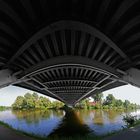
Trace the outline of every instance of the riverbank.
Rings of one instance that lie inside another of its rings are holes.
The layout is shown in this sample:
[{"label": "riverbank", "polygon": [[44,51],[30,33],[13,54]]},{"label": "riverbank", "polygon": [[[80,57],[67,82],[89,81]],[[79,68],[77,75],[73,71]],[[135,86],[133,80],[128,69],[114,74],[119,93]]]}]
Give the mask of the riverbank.
[{"label": "riverbank", "polygon": [[127,129],[125,129],[125,130],[118,133],[115,133],[115,134],[104,138],[103,140],[140,140],[140,124],[138,125],[134,126],[136,127],[131,127]]},{"label": "riverbank", "polygon": [[32,134],[27,133],[20,130],[17,130],[15,129],[11,126],[1,121],[0,122],[0,140],[10,140],[12,139],[17,140],[21,139],[19,140],[94,140],[92,139],[97,140],[101,140],[101,137],[95,136],[83,136],[67,137],[62,137],[60,138],[56,136],[57,137],[43,137]]},{"label": "riverbank", "polygon": [[94,140],[92,139],[97,140],[124,140],[122,139],[133,140],[131,139],[139,140],[140,138],[140,122],[135,125],[135,127],[131,127],[120,130],[115,132],[109,133],[105,135],[101,136],[83,136],[69,137],[65,138],[65,137],[60,138],[58,137],[51,137],[45,138],[47,137],[35,136],[37,135],[27,133],[20,130],[16,130],[9,125],[5,123],[0,121],[0,139],[3,140],[12,140],[10,139],[19,140],[17,139],[24,140],[57,140],[55,139],[60,140]]},{"label": "riverbank", "polygon": [[0,124],[6,126],[6,127],[14,130],[14,132],[22,134],[38,140],[94,140],[101,140],[106,137],[113,135],[120,132],[120,131],[124,130],[121,126],[125,127],[125,123],[122,119],[125,113],[126,114],[131,112],[112,111],[112,110],[107,111],[101,110],[75,110],[71,109],[73,110],[62,111],[64,110],[45,110],[47,111],[41,110],[37,110],[29,111],[25,110],[15,111],[11,110],[3,111],[0,114],[0,118],[2,122]]},{"label": "riverbank", "polygon": [[0,122],[0,139],[3,140],[10,140],[12,139],[17,140],[21,139],[19,140],[57,140],[55,139],[60,140],[94,140],[92,139],[97,140],[124,140],[122,139],[133,140],[131,139],[139,140],[140,136],[140,125],[137,125],[137,126],[122,130],[110,133],[106,135],[102,136],[82,136],[82,137],[80,136],[64,138],[53,137],[51,138],[40,137],[33,134],[29,134],[19,130],[16,130],[7,124],[6,124],[2,122]]},{"label": "riverbank", "polygon": [[[92,139],[97,140],[115,140],[111,138],[115,137],[115,138],[119,136],[121,136],[119,135],[130,129],[132,128],[126,128],[121,130],[106,134],[107,135],[100,136],[92,135],[88,136],[90,135],[83,136],[67,137],[60,137],[62,138],[56,137],[43,137],[32,134],[27,133],[20,130],[17,130],[15,129],[11,126],[5,123],[0,121],[0,139],[2,140],[6,140],[4,139],[9,140],[14,139],[14,140],[18,139],[23,140],[57,140],[55,139],[60,140],[94,140]],[[138,124],[135,126],[139,128],[139,133],[140,131],[140,126],[138,126]]]},{"label": "riverbank", "polygon": [[14,129],[13,129],[9,126],[8,125],[1,122],[0,123],[0,140],[20,140],[18,139],[23,140],[37,140],[35,138],[27,136],[28,135],[25,135],[21,132],[19,132]]}]

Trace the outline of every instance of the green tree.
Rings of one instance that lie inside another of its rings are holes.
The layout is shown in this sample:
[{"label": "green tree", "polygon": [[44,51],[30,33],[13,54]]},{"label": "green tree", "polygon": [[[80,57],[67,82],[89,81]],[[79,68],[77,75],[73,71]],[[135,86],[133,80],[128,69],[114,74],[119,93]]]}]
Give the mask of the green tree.
[{"label": "green tree", "polygon": [[108,96],[106,98],[105,104],[107,105],[111,105],[111,106],[115,105],[115,101],[116,101],[115,97],[111,94],[108,94]]},{"label": "green tree", "polygon": [[32,94],[28,93],[27,92],[24,96],[25,99],[31,99],[32,98]]},{"label": "green tree", "polygon": [[44,108],[50,108],[51,106],[51,101],[47,98],[40,96],[40,98],[39,98],[41,102],[41,107]]},{"label": "green tree", "polygon": [[34,108],[35,104],[34,106],[33,95],[29,93],[26,93],[24,96],[23,107],[26,108],[30,108],[28,109],[33,108]]},{"label": "green tree", "polygon": [[124,106],[125,108],[129,108],[130,106],[130,101],[126,100],[125,99]]},{"label": "green tree", "polygon": [[87,98],[88,99],[81,100],[81,101],[77,103],[75,107],[77,108],[86,109],[90,108],[89,103],[89,99]]},{"label": "green tree", "polygon": [[34,94],[28,93],[26,93],[23,98],[23,96],[18,96],[12,106],[13,109],[42,109],[55,107],[53,108],[59,108],[63,106],[64,104],[61,102],[57,101],[51,102],[48,98],[40,96],[40,98],[37,93],[32,93]]},{"label": "green tree", "polygon": [[53,101],[51,105],[53,109],[54,108],[57,109],[63,107],[64,105],[65,104],[59,101]]},{"label": "green tree", "polygon": [[97,93],[96,95],[95,93],[92,97],[96,103],[95,108],[96,109],[101,109],[102,107],[102,103],[103,93]]},{"label": "green tree", "polygon": [[34,99],[34,100],[38,100],[39,98],[38,94],[34,92],[32,95]]},{"label": "green tree", "polygon": [[23,108],[24,98],[25,97],[19,96],[18,96],[15,101],[12,105],[12,108],[17,109],[22,109]]},{"label": "green tree", "polygon": [[122,107],[123,105],[123,101],[119,99],[120,100],[116,100],[115,102],[115,106],[118,107]]},{"label": "green tree", "polygon": [[103,94],[104,93],[99,93],[95,94],[91,97],[93,98],[95,102],[100,102],[101,103],[102,102]]}]

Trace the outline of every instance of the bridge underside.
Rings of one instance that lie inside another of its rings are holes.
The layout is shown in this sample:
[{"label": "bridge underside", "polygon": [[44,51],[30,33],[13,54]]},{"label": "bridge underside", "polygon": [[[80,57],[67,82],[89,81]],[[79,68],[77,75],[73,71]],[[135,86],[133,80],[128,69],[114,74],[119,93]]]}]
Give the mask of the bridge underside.
[{"label": "bridge underside", "polygon": [[71,105],[75,104],[79,101],[92,95],[112,88],[124,85],[129,83],[138,87],[140,87],[140,9],[140,0],[68,0],[70,1],[62,0],[0,0],[0,88],[10,85],[13,85],[33,90],[57,99]]}]

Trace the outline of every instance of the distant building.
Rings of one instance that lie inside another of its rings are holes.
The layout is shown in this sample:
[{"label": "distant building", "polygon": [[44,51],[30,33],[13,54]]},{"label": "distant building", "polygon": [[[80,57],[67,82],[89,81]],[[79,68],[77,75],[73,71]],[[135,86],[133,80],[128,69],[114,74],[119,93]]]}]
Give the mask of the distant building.
[{"label": "distant building", "polygon": [[94,106],[98,103],[96,102],[92,101],[94,102],[89,102],[90,107],[91,106]]}]

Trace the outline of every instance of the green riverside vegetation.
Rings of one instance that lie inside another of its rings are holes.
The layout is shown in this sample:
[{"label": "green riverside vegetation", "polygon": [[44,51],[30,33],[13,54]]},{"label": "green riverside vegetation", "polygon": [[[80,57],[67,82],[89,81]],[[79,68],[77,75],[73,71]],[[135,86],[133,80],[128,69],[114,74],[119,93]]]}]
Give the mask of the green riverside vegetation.
[{"label": "green riverside vegetation", "polygon": [[59,101],[55,101],[51,102],[48,98],[42,96],[38,96],[38,94],[36,93],[30,94],[32,93],[27,93],[23,96],[18,96],[15,101],[12,105],[12,109],[16,109],[14,110],[19,109],[58,109],[64,106],[64,104],[63,103]]},{"label": "green riverside vegetation", "polygon": [[2,106],[0,106],[0,111],[4,111],[5,110],[10,109],[10,107]]},{"label": "green riverside vegetation", "polygon": [[[94,101],[91,102],[89,99],[86,99],[81,101],[75,105],[75,109],[116,109],[139,109],[140,107],[140,105],[134,104],[127,100],[123,101],[119,99],[117,99],[111,94],[110,94],[105,98],[103,98],[103,94],[101,93],[99,94],[93,95],[92,97]],[[15,101],[12,105],[12,109],[16,110],[41,109],[60,109],[65,107],[65,110],[71,108],[66,108],[68,107],[63,105],[65,104],[59,101],[51,101],[47,98],[42,96],[38,96],[38,94],[34,92],[35,93],[27,93],[23,96],[18,96]],[[110,133],[103,136],[90,135],[84,136],[81,137],[81,136],[66,138],[62,138],[44,137],[37,136],[33,134],[29,134],[20,130],[16,130],[16,131],[28,136],[30,136],[36,139],[43,140],[45,139],[48,140],[58,139],[63,140],[75,140],[73,139],[80,140],[89,140],[91,139],[100,140],[103,138],[113,134],[118,133],[116,132]],[[134,120],[132,116],[128,117],[129,116],[124,116],[124,121],[129,124],[129,126],[140,124],[140,120]],[[5,122],[0,122],[0,124],[13,129],[12,126],[9,125],[4,123]],[[4,107],[0,107],[0,110],[4,110],[6,108]],[[132,122],[133,120],[133,124],[130,124]],[[121,131],[123,130],[119,130],[118,132]]]},{"label": "green riverside vegetation", "polygon": [[[89,102],[89,99],[86,99],[81,101],[75,105],[75,108],[82,109],[115,109],[139,109],[140,107],[140,105],[135,104],[130,102],[131,101],[126,100],[123,102],[122,100],[118,99],[115,98],[112,94],[108,94],[108,95],[104,100],[103,98],[103,94],[101,93],[99,94],[94,95],[91,97],[95,100],[93,102]],[[63,108],[64,105],[65,104],[59,101],[51,101],[47,98],[42,96],[38,96],[38,94],[36,93],[30,94],[32,93],[27,93],[23,96],[18,96],[15,101],[12,105],[12,109],[58,109]]]},{"label": "green riverside vegetation", "polygon": [[130,102],[131,101],[126,100],[123,102],[122,100],[118,99],[115,98],[112,94],[108,94],[108,95],[104,100],[103,98],[103,94],[102,93],[94,95],[92,97],[94,100],[95,101],[91,103],[93,104],[89,103],[89,100],[87,99],[80,101],[76,106],[77,108],[92,109],[116,109],[114,110],[119,109],[139,109],[140,107],[140,105],[135,104]]}]

